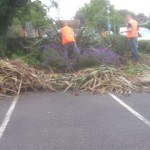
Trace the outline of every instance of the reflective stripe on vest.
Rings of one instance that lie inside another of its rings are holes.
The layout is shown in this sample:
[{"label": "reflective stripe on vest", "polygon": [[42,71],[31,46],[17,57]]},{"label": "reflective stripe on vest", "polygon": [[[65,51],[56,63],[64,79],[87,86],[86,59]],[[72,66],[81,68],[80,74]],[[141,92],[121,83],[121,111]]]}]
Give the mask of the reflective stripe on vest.
[{"label": "reflective stripe on vest", "polygon": [[131,30],[127,32],[127,37],[130,38],[138,37],[138,25],[137,21],[133,20],[130,20],[129,22],[131,25]]},{"label": "reflective stripe on vest", "polygon": [[73,31],[70,27],[66,26],[62,28],[61,29],[62,39],[62,43],[63,45],[68,43],[71,42],[75,42],[74,33]]}]

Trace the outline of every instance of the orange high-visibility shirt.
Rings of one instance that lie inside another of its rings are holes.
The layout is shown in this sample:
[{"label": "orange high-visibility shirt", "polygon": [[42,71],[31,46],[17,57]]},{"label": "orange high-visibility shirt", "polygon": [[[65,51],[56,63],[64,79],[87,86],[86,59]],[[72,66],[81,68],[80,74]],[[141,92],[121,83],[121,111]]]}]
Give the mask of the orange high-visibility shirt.
[{"label": "orange high-visibility shirt", "polygon": [[[128,22],[129,23],[127,24],[131,26],[131,30],[127,32],[127,37],[130,38],[138,37],[138,25],[137,21],[136,21],[132,19]],[[128,29],[128,25],[127,27]],[[130,28],[130,27],[129,26],[129,28]]]},{"label": "orange high-visibility shirt", "polygon": [[64,27],[59,30],[61,30],[62,42],[63,45],[68,43],[71,42],[75,42],[74,33],[72,29],[73,28],[71,28],[67,26]]}]

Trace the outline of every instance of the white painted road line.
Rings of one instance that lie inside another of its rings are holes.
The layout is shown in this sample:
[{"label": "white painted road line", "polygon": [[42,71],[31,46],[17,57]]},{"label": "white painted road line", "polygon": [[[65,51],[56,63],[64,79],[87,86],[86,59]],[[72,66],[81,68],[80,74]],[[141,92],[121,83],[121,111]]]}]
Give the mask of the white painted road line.
[{"label": "white painted road line", "polygon": [[129,111],[135,116],[140,119],[140,120],[146,124],[150,127],[150,121],[148,120],[137,112],[125,103],[120,99],[114,95],[110,93],[108,94],[119,103]]},{"label": "white painted road line", "polygon": [[8,111],[7,112],[7,113],[0,127],[0,140],[2,138],[3,134],[4,133],[10,119],[13,111],[18,101],[19,97],[20,96],[16,96],[13,101]]}]

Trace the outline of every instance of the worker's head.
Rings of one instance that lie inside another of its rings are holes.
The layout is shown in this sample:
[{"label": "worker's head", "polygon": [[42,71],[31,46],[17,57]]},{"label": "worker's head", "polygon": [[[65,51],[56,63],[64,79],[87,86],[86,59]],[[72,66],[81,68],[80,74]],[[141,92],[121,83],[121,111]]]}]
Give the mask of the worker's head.
[{"label": "worker's head", "polygon": [[126,18],[126,20],[127,22],[132,19],[132,16],[131,15],[127,15]]},{"label": "worker's head", "polygon": [[68,25],[67,21],[63,21],[62,23],[62,27],[67,26],[68,26]]}]

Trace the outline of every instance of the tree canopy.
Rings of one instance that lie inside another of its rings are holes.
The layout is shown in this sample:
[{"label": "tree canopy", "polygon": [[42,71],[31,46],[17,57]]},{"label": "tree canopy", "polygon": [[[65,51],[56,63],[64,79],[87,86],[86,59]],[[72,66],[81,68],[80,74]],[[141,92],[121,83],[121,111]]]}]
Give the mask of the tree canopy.
[{"label": "tree canopy", "polygon": [[13,19],[15,18],[21,22],[21,24],[25,23],[26,21],[30,21],[32,20],[33,25],[36,27],[38,27],[45,23],[46,17],[46,10],[45,8],[49,9],[52,7],[58,7],[58,5],[56,1],[54,0],[50,0],[51,4],[50,6],[43,6],[39,0],[33,0],[35,1],[29,0],[1,0],[0,3],[0,56],[5,56],[5,54],[7,43],[7,32],[8,26],[12,24],[13,23]]},{"label": "tree canopy", "polygon": [[[76,12],[75,18],[77,18],[81,20],[85,25],[96,28],[97,29],[100,31],[107,30],[107,25],[108,21],[107,14],[107,1],[105,0],[90,0],[90,3],[86,4]],[[134,15],[136,14],[132,12],[127,10],[116,10],[114,6],[110,4],[109,10],[110,10],[109,16],[110,22],[112,29],[113,30],[114,30],[120,26],[124,26],[125,24],[125,19],[126,15],[131,15],[136,19],[137,19],[139,23],[141,23],[146,22],[147,18],[147,17],[142,14]]]},{"label": "tree canopy", "polygon": [[[77,13],[79,15],[80,13],[80,17],[82,15],[84,17],[86,25],[91,26],[93,26],[99,29],[103,29],[107,28],[107,17],[106,0],[91,0],[89,4],[85,4],[85,6],[80,9]],[[114,8],[111,4],[110,6],[110,10],[111,12],[110,16],[113,16],[115,12]]]}]

